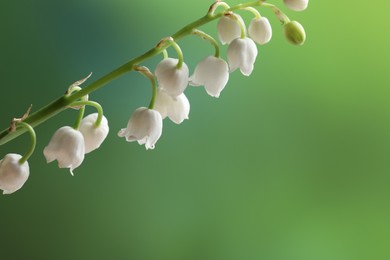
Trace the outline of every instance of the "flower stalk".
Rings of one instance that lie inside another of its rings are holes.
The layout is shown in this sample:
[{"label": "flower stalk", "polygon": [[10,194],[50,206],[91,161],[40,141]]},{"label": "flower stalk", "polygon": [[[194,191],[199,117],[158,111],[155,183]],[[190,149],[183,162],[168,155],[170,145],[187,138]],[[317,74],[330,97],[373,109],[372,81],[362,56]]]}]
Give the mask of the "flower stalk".
[{"label": "flower stalk", "polygon": [[103,110],[102,106],[98,103],[93,101],[85,100],[81,101],[77,101],[72,103],[71,106],[80,106],[80,112],[75,124],[74,129],[78,129],[81,121],[84,115],[85,107],[87,105],[96,108],[98,115],[97,119],[95,123],[95,126],[98,127],[101,123],[103,116]]},{"label": "flower stalk", "polygon": [[208,34],[200,30],[196,29],[195,28],[192,32],[193,35],[196,35],[202,38],[203,39],[208,41],[214,46],[215,50],[215,57],[218,58],[220,57],[220,48],[218,44],[214,38]]},{"label": "flower stalk", "polygon": [[[69,95],[63,95],[30,115],[23,121],[33,127],[35,127],[51,118],[70,107],[74,102],[91,93],[101,88],[116,79],[134,70],[134,66],[139,64],[163,52],[168,46],[160,47],[162,46],[155,46],[141,55],[129,61],[123,65],[103,76],[94,82],[76,92],[72,93]],[[226,9],[218,13],[209,12],[204,16],[185,26],[170,36],[176,41],[192,33],[193,30],[199,27],[222,17],[227,12],[231,12],[248,7],[253,7],[266,5],[263,0],[259,0],[233,6]],[[0,132],[0,145],[3,145],[16,138],[28,130],[25,128],[19,128],[14,131],[10,132],[8,128]]]},{"label": "flower stalk", "polygon": [[136,66],[138,65],[134,66],[134,70],[139,72],[148,79],[150,80],[152,87],[152,95],[150,103],[148,107],[149,109],[153,109],[154,107],[155,100],[157,91],[157,88],[155,78],[154,76],[148,68],[144,66]]},{"label": "flower stalk", "polygon": [[20,165],[24,163],[30,158],[34,151],[36,146],[36,135],[34,129],[28,124],[24,122],[19,122],[18,124],[17,122],[17,127],[21,127],[25,129],[29,132],[31,139],[31,144],[29,149],[22,157],[19,161]]}]

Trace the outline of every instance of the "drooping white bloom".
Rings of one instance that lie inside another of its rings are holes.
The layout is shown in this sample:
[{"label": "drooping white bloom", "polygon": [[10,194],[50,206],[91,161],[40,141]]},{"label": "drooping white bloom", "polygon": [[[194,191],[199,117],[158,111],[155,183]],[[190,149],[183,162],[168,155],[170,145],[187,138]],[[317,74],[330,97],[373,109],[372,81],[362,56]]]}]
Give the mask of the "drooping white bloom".
[{"label": "drooping white bloom", "polygon": [[20,189],[24,184],[27,180],[29,176],[29,165],[27,161],[22,164],[18,161],[23,157],[18,154],[7,154],[0,162],[0,189],[3,190],[3,194],[10,194]]},{"label": "drooping white bloom", "polygon": [[57,159],[59,168],[70,168],[70,172],[73,176],[73,170],[79,166],[80,166],[84,158],[85,151],[84,138],[81,132],[72,128],[73,127],[65,126],[56,131],[48,145],[44,148],[43,152],[48,164],[49,163]]},{"label": "drooping white bloom", "polygon": [[306,9],[308,5],[309,0],[284,0],[284,4],[290,9],[296,11],[302,11]]},{"label": "drooping white bloom", "polygon": [[190,85],[197,86],[204,85],[207,92],[210,96],[215,97],[219,97],[221,91],[223,90],[227,83],[229,78],[229,69],[227,63],[223,59],[217,58],[213,56],[209,56],[202,60],[196,67],[194,73],[190,78]]},{"label": "drooping white bloom", "polygon": [[249,76],[252,72],[254,67],[254,63],[256,59],[258,53],[256,45],[252,39],[248,38],[236,38],[229,46],[227,52],[228,61],[230,68],[230,72],[234,71],[238,68],[240,68],[241,73],[246,76]]},{"label": "drooping white bloom", "polygon": [[188,84],[189,72],[188,66],[183,62],[182,67],[177,69],[178,59],[170,58],[166,58],[159,63],[156,68],[155,73],[159,86],[168,94],[173,97],[176,97],[183,93]]},{"label": "drooping white bloom", "polygon": [[235,39],[240,37],[241,35],[241,28],[239,24],[239,22],[243,24],[244,24],[244,22],[241,16],[237,14],[234,15],[240,20],[236,21],[232,16],[224,16],[219,19],[217,26],[218,36],[220,40],[223,45],[228,44],[229,44]]},{"label": "drooping white bloom", "polygon": [[155,110],[142,107],[134,111],[128,122],[127,127],[122,129],[118,132],[118,137],[125,137],[128,142],[139,141],[137,142],[141,145],[145,144],[146,149],[154,149],[156,143],[160,137],[162,133],[162,118],[159,112]]},{"label": "drooping white bloom", "polygon": [[248,29],[249,36],[256,42],[261,45],[268,43],[271,40],[272,36],[272,28],[269,21],[266,17],[262,17],[258,19],[254,18],[251,22]]},{"label": "drooping white bloom", "polygon": [[84,138],[85,150],[85,154],[86,154],[100,147],[100,146],[107,136],[109,131],[108,121],[107,120],[105,116],[102,117],[102,120],[99,126],[96,126],[95,123],[98,117],[98,113],[94,113],[85,117],[81,120],[79,130],[82,134]]},{"label": "drooping white bloom", "polygon": [[154,110],[158,111],[161,115],[162,119],[169,117],[174,123],[178,124],[182,123],[186,118],[187,120],[190,110],[190,104],[187,98],[184,93],[175,98],[173,98],[167,94],[162,90],[158,87],[154,106]]}]

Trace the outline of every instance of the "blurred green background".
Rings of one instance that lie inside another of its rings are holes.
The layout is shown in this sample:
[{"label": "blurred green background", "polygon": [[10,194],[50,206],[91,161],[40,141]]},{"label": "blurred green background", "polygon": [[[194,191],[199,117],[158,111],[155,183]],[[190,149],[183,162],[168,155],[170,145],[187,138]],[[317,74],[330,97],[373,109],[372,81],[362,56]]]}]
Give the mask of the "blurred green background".
[{"label": "blurred green background", "polygon": [[[382,0],[374,3],[362,1],[311,1],[307,11],[298,13],[287,10],[280,1],[276,1],[291,19],[300,21],[306,29],[308,40],[303,47],[290,46],[285,40],[279,23],[269,9],[263,11],[273,25],[274,37],[270,44],[260,47],[255,70],[248,79],[235,71],[219,99],[210,98],[202,88],[189,87],[186,92],[191,104],[190,119],[178,126],[165,119],[163,135],[152,152],[135,143],[127,143],[115,135],[125,125],[132,111],[148,104],[150,95],[149,82],[133,72],[92,94],[90,98],[102,103],[112,131],[101,148],[88,156],[72,177],[66,169],[58,169],[56,163],[46,164],[42,151],[57,128],[74,123],[76,112],[69,110],[37,127],[38,143],[36,152],[29,161],[31,170],[30,178],[21,190],[9,196],[0,196],[0,259],[84,259],[191,260],[306,260],[390,259],[390,140],[389,39],[386,18],[390,3]],[[1,30],[0,53],[1,88],[0,101],[0,127],[7,128],[11,118],[22,115],[32,102],[36,110],[61,95],[70,84],[93,71],[92,81],[150,48],[161,39],[204,14],[213,1],[124,1],[71,0],[65,1],[2,1],[0,12]],[[179,42],[191,71],[201,59],[214,51],[210,45],[194,37],[189,37]],[[0,147],[0,158],[10,152],[23,153],[29,144],[28,135]],[[215,22],[202,28],[212,35],[216,35]],[[157,57],[145,63],[153,69],[161,57]],[[248,23],[251,18],[250,13],[240,12]]]}]

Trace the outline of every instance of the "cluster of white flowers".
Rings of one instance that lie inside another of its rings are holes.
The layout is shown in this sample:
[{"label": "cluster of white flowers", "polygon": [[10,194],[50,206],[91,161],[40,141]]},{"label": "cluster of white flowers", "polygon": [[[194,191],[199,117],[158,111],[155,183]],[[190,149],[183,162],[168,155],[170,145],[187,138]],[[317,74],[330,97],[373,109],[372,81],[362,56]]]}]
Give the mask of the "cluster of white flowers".
[{"label": "cluster of white flowers", "polygon": [[[163,120],[168,117],[173,123],[180,124],[185,120],[189,118],[190,104],[184,92],[188,85],[195,86],[204,86],[206,91],[210,96],[218,98],[229,80],[229,74],[239,69],[244,76],[250,76],[253,70],[258,51],[256,44],[263,45],[269,42],[272,37],[272,30],[269,20],[252,7],[243,8],[255,14],[255,18],[251,20],[248,29],[241,15],[227,10],[220,17],[217,25],[218,37],[223,45],[228,44],[227,55],[227,62],[220,57],[218,43],[210,36],[194,28],[192,33],[208,40],[215,46],[216,52],[214,56],[208,56],[199,62],[190,77],[188,66],[184,62],[180,48],[172,37],[164,38],[156,48],[160,48],[160,52],[171,46],[175,47],[178,54],[178,59],[166,57],[156,66],[154,75],[145,67],[134,66],[134,68],[152,80],[153,94],[149,107],[141,107],[135,110],[128,121],[127,126],[118,132],[118,137],[124,137],[129,142],[137,141],[141,145],[145,145],[146,149],[154,149],[156,143],[162,134]],[[75,127],[66,126],[62,127],[55,132],[49,143],[44,149],[43,153],[48,163],[57,160],[59,168],[69,168],[72,175],[74,170],[82,164],[85,155],[99,148],[107,136],[109,131],[108,122],[99,104],[88,101],[88,94],[70,106],[81,110]],[[11,153],[6,155],[0,162],[0,188],[4,194],[10,194],[21,188],[29,177],[29,165],[27,161],[35,147],[35,133],[32,127],[22,121],[28,116],[30,108],[23,118],[14,120],[9,131],[17,129],[16,122],[28,129],[32,136],[33,143],[31,151],[24,156]],[[273,5],[263,4],[271,7],[283,24],[283,31],[288,41],[295,45],[302,45],[306,38],[305,31],[301,24],[295,21],[290,21],[288,17]],[[301,11],[307,8],[309,0],[284,0],[284,4],[289,8],[296,11]],[[81,90],[79,86],[91,75],[71,85],[68,90],[68,95]],[[98,109],[98,113],[91,114],[83,118],[85,105],[92,105]],[[229,9],[227,4],[216,0],[215,8],[221,5]],[[209,14],[213,15],[214,10],[210,8]],[[156,88],[155,78],[158,84]]]},{"label": "cluster of white flowers", "polygon": [[[125,137],[128,142],[138,141],[141,145],[145,144],[146,149],[154,149],[156,143],[161,136],[164,118],[169,117],[174,123],[179,124],[188,118],[190,110],[190,104],[184,92],[188,84],[192,86],[204,86],[206,91],[210,96],[219,98],[221,92],[225,87],[229,79],[229,74],[239,69],[244,76],[250,76],[254,68],[254,65],[258,52],[255,42],[261,45],[268,43],[272,37],[272,29],[269,20],[265,17],[259,16],[251,20],[249,27],[246,29],[244,20],[240,15],[230,12],[226,12],[226,14],[219,19],[217,26],[219,40],[223,44],[229,44],[227,52],[227,62],[219,57],[213,56],[209,56],[200,61],[195,68],[194,72],[189,78],[189,70],[187,65],[183,61],[182,66],[178,67],[179,60],[172,58],[164,58],[157,66],[155,72],[155,76],[159,85],[156,96],[156,100],[153,108],[139,108],[131,115],[126,128],[121,129],[118,134],[119,137]],[[288,21],[284,28],[287,39],[294,44],[302,44],[304,40],[305,34],[302,26],[298,23]],[[286,6],[294,10],[304,10],[307,6],[309,0],[284,0]]]},{"label": "cluster of white flowers", "polygon": [[74,169],[81,165],[84,159],[85,154],[86,154],[100,147],[100,146],[108,134],[109,128],[107,119],[103,116],[101,123],[98,125],[94,125],[99,114],[95,113],[87,116],[81,120],[79,129],[75,129],[71,127],[67,126],[62,127],[55,132],[48,145],[44,149],[43,153],[48,163],[57,160],[59,168],[69,168],[72,175]]}]

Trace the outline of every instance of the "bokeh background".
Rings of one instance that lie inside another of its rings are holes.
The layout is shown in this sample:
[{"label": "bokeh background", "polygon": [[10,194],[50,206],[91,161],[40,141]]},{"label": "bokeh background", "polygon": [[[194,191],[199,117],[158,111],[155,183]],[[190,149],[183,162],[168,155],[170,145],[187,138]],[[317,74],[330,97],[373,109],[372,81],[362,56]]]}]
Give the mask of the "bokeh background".
[{"label": "bokeh background", "polygon": [[[150,95],[149,82],[135,73],[129,74],[92,94],[90,98],[102,103],[112,131],[101,148],[88,156],[72,177],[66,169],[58,169],[56,163],[46,164],[42,151],[56,129],[74,122],[76,111],[66,111],[36,128],[38,139],[37,151],[30,160],[31,175],[23,189],[9,196],[0,196],[0,259],[105,259],[170,260],[306,260],[390,259],[390,139],[389,40],[387,23],[388,1],[380,0],[374,3],[362,1],[311,1],[307,11],[298,13],[287,10],[280,1],[275,1],[292,19],[300,21],[305,27],[308,38],[304,47],[291,46],[285,40],[279,23],[269,9],[261,12],[271,20],[275,35],[269,45],[259,47],[259,55],[253,74],[248,78],[235,71],[219,99],[210,98],[202,88],[189,87],[186,93],[191,103],[190,119],[178,127],[166,119],[162,136],[154,150],[149,151],[135,143],[127,143],[115,135],[125,125],[132,111],[148,104]],[[0,44],[0,127],[6,129],[11,118],[22,115],[32,102],[36,110],[61,95],[70,84],[93,71],[92,81],[147,50],[161,39],[204,14],[212,1],[124,1],[71,0],[63,1],[40,0],[30,1],[2,1],[0,12],[1,39]],[[193,36],[180,41],[188,65],[192,70],[201,59],[214,51],[210,45]],[[10,152],[23,153],[29,144],[29,137],[25,135],[0,147],[0,157]],[[202,28],[215,37],[215,22]],[[161,57],[157,57],[144,63],[153,69]],[[251,14],[240,12],[248,23],[251,18]]]}]

